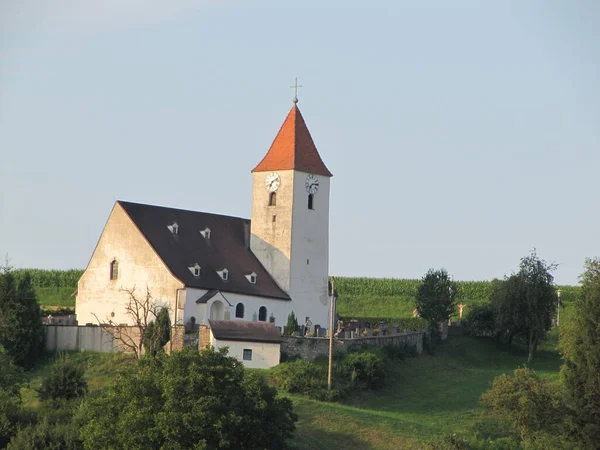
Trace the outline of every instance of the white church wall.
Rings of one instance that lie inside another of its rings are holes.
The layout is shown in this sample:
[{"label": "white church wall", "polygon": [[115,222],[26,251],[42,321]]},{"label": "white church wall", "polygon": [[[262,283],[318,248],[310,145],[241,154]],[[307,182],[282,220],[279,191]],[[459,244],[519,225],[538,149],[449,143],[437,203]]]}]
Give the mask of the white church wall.
[{"label": "white church wall", "polygon": [[[275,325],[283,327],[287,321],[288,315],[293,308],[290,301],[267,298],[233,293],[223,292],[210,299],[206,304],[196,304],[195,301],[207,292],[206,290],[191,288],[186,288],[186,296],[189,300],[186,304],[184,316],[185,323],[188,323],[192,315],[196,318],[196,324],[203,325],[208,325],[208,321],[213,304],[218,301],[223,303],[225,309],[224,314],[221,320],[229,318],[229,320],[244,320],[253,321],[255,316],[258,322],[259,309],[263,306],[267,308],[267,323],[272,313],[275,318]],[[236,305],[241,302],[244,306],[244,317],[241,319],[235,317]],[[229,311],[227,316],[227,308]]]},{"label": "white church wall", "polygon": [[296,172],[294,182],[294,205],[291,256],[291,271],[290,294],[299,323],[304,323],[306,317],[310,317],[311,323],[329,328],[328,268],[329,264],[329,209],[330,177],[318,176],[319,188],[313,199],[314,210],[308,209],[308,193],[305,187],[305,183],[308,173]]},{"label": "white church wall", "polygon": [[[234,341],[216,340],[211,332],[211,344],[216,348],[229,347],[229,356],[234,357],[244,364],[245,368],[262,369],[273,367],[279,364],[280,356],[280,343],[264,343],[240,341]],[[244,350],[251,350],[251,360],[243,360]]]},{"label": "white church wall", "polygon": [[292,227],[293,207],[291,200],[293,196],[294,182],[294,170],[281,170],[276,172],[280,175],[281,183],[276,192],[276,206],[269,206],[269,193],[265,187],[265,179],[271,172],[257,172],[253,174],[251,237],[251,248],[253,252],[282,289],[287,292],[289,290],[290,282],[291,232]]},{"label": "white church wall", "polygon": [[[76,299],[76,314],[79,324],[98,323],[96,315],[101,322],[111,321],[117,324],[133,325],[133,321],[124,310],[130,297],[121,289],[135,289],[136,297],[145,298],[147,286],[156,304],[168,306],[172,314],[171,320],[175,323],[176,301],[178,290],[183,288],[183,284],[172,275],[144,238],[120,205],[116,203],[84,273],[78,283],[78,291]],[[118,276],[116,280],[110,280],[110,265],[113,260],[118,261]]]}]

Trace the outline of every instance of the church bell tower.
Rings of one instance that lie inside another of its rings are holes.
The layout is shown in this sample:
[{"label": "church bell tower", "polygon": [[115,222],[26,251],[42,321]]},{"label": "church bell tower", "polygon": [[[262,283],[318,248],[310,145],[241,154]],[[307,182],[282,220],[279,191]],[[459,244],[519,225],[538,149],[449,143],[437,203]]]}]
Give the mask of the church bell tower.
[{"label": "church bell tower", "polygon": [[331,173],[322,161],[297,104],[296,97],[294,103],[267,154],[253,170],[253,191],[251,225],[251,248],[253,252],[282,289],[286,291],[292,299],[288,312],[294,311],[299,323],[303,324],[308,316],[313,324],[328,327],[329,321],[328,292],[329,236],[329,205]]}]

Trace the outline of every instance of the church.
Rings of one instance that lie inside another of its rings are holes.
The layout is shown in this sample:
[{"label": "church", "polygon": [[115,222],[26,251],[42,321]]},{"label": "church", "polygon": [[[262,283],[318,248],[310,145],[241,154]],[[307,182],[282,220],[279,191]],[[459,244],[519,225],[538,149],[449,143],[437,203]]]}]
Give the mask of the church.
[{"label": "church", "polygon": [[320,156],[295,99],[294,103],[267,153],[252,170],[252,210],[250,219],[122,201],[115,203],[76,291],[76,315],[79,325],[103,323],[134,324],[125,309],[130,297],[126,291],[134,289],[137,296],[145,296],[148,291],[156,305],[167,307],[171,313],[172,323],[180,325],[209,325],[209,321],[232,320],[273,323],[282,328],[293,310],[300,325],[310,321],[313,325],[329,326],[328,266],[329,258],[329,205],[331,173]]}]

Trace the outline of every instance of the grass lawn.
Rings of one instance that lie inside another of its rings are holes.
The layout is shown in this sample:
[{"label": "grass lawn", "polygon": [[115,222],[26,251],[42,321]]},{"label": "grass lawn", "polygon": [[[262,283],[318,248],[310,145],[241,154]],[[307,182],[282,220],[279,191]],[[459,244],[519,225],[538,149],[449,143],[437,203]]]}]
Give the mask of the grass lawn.
[{"label": "grass lawn", "polygon": [[35,289],[38,302],[41,307],[50,308],[59,308],[68,307],[75,308],[75,297],[70,296],[77,289],[73,287],[36,287]]},{"label": "grass lawn", "polygon": [[[296,411],[299,416],[298,431],[293,443],[295,449],[344,449],[355,444],[362,449],[405,449],[422,448],[423,443],[438,436],[455,433],[466,436],[472,432],[472,425],[482,411],[479,405],[479,396],[488,389],[493,378],[503,373],[510,373],[526,362],[527,354],[524,349],[510,349],[499,347],[490,340],[465,337],[453,337],[439,347],[435,356],[425,355],[395,363],[390,383],[381,391],[358,394],[348,399],[342,404],[330,404],[293,396]],[[537,353],[532,366],[540,375],[553,381],[557,379],[561,360],[556,352],[542,349]]]},{"label": "grass lawn", "polygon": [[[107,386],[119,371],[123,371],[135,364],[135,359],[130,355],[115,353],[79,352],[68,352],[75,362],[82,365],[86,368],[85,376],[90,390],[94,390],[101,389]],[[21,389],[21,394],[24,406],[30,409],[36,409],[39,405],[39,398],[36,390],[40,385],[42,377],[49,374],[53,361],[56,355],[53,353],[49,353],[39,361],[33,370],[25,372],[24,376],[25,380]]]}]

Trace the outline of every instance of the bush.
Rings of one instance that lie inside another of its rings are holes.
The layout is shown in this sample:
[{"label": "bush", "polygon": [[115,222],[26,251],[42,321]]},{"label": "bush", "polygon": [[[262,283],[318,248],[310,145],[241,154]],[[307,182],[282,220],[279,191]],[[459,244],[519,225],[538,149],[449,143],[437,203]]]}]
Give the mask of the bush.
[{"label": "bush", "polygon": [[473,336],[491,336],[494,334],[495,326],[495,312],[491,304],[476,305],[472,307],[466,316],[467,325],[469,334]]},{"label": "bush", "polygon": [[40,449],[53,450],[78,450],[83,448],[79,436],[79,431],[75,424],[67,423],[51,423],[45,419],[38,423],[21,428],[17,434],[13,437],[7,447],[7,450],[36,450]]},{"label": "bush", "polygon": [[378,352],[370,351],[350,352],[345,355],[338,367],[338,372],[342,378],[354,386],[366,388],[379,388],[384,384],[387,374],[386,360],[381,354],[378,348]]},{"label": "bush", "polygon": [[385,357],[391,360],[402,360],[408,357],[413,357],[417,355],[416,347],[408,344],[400,345],[396,345],[388,344],[381,347],[382,352]]},{"label": "bush", "polygon": [[504,374],[495,378],[491,389],[481,395],[481,401],[492,413],[509,421],[519,430],[520,436],[523,439],[533,432],[552,429],[556,425],[561,423],[566,412],[560,397],[552,388],[546,380],[539,379],[533,370],[521,368],[514,371],[514,375],[511,376]]},{"label": "bush", "polygon": [[446,435],[433,441],[428,444],[428,450],[470,450],[471,448],[468,442],[464,439],[459,437],[455,434],[450,435]]},{"label": "bush", "polygon": [[51,369],[50,374],[42,379],[41,387],[38,390],[41,400],[72,399],[82,397],[87,393],[87,383],[84,378],[84,369],[72,361],[67,354],[59,354]]},{"label": "bush", "polygon": [[11,438],[17,431],[18,425],[22,418],[21,401],[20,396],[8,392],[0,388],[0,448],[5,448]]},{"label": "bush", "polygon": [[327,388],[327,367],[314,362],[302,360],[285,363],[281,363],[273,369],[272,380],[277,387],[282,390],[291,393],[299,393],[315,397],[317,392]]}]

